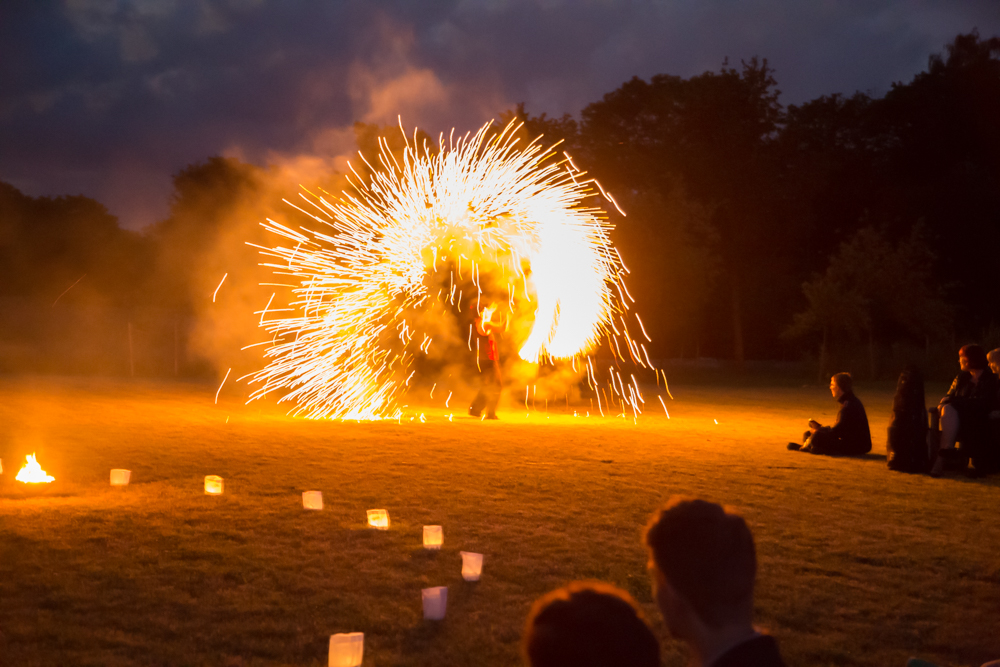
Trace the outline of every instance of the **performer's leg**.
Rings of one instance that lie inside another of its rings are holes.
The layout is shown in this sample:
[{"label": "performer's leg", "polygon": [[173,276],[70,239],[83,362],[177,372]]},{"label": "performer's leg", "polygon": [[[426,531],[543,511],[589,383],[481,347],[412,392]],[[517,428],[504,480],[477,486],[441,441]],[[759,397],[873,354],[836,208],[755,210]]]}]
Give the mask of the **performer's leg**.
[{"label": "performer's leg", "polygon": [[486,405],[487,414],[486,419],[497,419],[496,410],[500,398],[502,387],[498,371],[493,374],[490,382],[485,388],[488,394],[488,399]]},{"label": "performer's leg", "polygon": [[469,416],[480,417],[483,410],[487,403],[487,397],[483,388],[480,388],[469,409]]}]

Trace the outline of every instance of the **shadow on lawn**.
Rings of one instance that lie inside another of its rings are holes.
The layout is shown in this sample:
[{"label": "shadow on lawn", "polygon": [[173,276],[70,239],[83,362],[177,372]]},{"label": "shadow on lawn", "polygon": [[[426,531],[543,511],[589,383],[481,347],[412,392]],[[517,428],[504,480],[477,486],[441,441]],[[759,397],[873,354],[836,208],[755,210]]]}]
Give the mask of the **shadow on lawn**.
[{"label": "shadow on lawn", "polygon": [[[449,627],[455,625],[455,619],[469,616],[471,606],[481,602],[477,596],[478,582],[471,582],[461,581],[448,586],[448,597],[446,617],[443,621],[429,621],[422,618],[416,625],[410,628],[404,633],[400,644],[403,654],[411,655],[426,655],[433,654],[433,646],[443,639],[445,635],[449,633]],[[449,624],[449,618],[454,619]]]},{"label": "shadow on lawn", "polygon": [[[958,470],[952,470],[947,472],[943,475],[943,479],[967,483],[972,483],[980,485],[996,486],[1000,486],[1000,475],[995,474],[988,477],[971,477]],[[863,455],[850,457],[836,457],[839,458],[850,458],[872,462],[876,462],[884,465],[887,460],[886,454],[882,454],[871,452]],[[904,471],[886,471],[898,474],[917,476],[922,476],[927,473]]]}]

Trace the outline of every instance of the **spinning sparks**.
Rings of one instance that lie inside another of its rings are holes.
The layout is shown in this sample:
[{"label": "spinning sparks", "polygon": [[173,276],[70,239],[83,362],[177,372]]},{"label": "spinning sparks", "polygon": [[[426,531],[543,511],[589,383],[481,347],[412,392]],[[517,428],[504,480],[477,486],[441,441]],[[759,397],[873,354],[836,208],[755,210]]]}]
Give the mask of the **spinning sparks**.
[{"label": "spinning sparks", "polygon": [[26,455],[26,462],[15,477],[16,480],[26,483],[49,483],[54,481],[54,477],[47,474],[40,466],[36,460],[35,454]]},{"label": "spinning sparks", "polygon": [[[440,141],[436,148],[407,141],[401,157],[381,139],[380,171],[352,182],[357,192],[336,200],[305,193],[297,209],[312,218],[321,230],[289,228],[269,219],[263,227],[284,238],[286,245],[259,249],[277,262],[266,265],[296,281],[290,313],[261,320],[272,341],[266,352],[267,366],[251,376],[252,400],[273,392],[296,405],[292,412],[311,418],[374,419],[399,417],[399,399],[426,357],[438,350],[439,359],[466,348],[474,354],[471,323],[476,315],[507,331],[524,363],[535,364],[565,360],[597,390],[599,385],[590,354],[604,341],[615,359],[651,367],[645,347],[631,338],[626,320],[631,299],[622,280],[626,271],[611,243],[603,210],[585,205],[586,200],[604,194],[567,160],[557,160],[553,151],[533,142],[521,148],[514,134],[520,127],[512,124],[497,133],[488,124],[474,135]],[[637,415],[642,398],[613,366],[603,387]]]}]

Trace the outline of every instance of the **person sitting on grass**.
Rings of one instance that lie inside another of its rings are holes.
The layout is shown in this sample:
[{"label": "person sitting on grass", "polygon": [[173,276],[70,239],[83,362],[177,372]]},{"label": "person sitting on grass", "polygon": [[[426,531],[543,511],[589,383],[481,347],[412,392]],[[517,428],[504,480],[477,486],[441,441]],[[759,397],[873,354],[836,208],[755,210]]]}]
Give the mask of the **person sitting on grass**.
[{"label": "person sitting on grass", "polygon": [[1000,441],[1000,347],[990,351],[987,355],[988,364],[992,373],[998,377],[998,389],[997,400],[989,415],[990,423],[990,432],[994,441]]},{"label": "person sitting on grass", "polygon": [[900,374],[893,399],[892,414],[887,431],[887,465],[890,470],[906,472],[926,472],[929,464],[928,458],[927,437],[928,428],[923,375],[916,367],[909,367]]},{"label": "person sitting on grass", "polygon": [[997,399],[989,415],[989,432],[990,442],[992,446],[992,461],[994,470],[1000,469],[1000,428],[1000,347],[990,351],[987,355],[990,370],[998,377],[998,386]]},{"label": "person sitting on grass", "polygon": [[575,582],[547,594],[534,603],[528,617],[523,642],[523,652],[526,664],[532,667],[660,667],[660,648],[657,640],[634,601],[626,592],[601,582]]},{"label": "person sitting on grass", "polygon": [[865,409],[860,400],[854,395],[852,378],[849,373],[838,373],[831,377],[830,388],[831,394],[841,405],[837,415],[836,422],[833,426],[824,426],[814,420],[809,421],[809,430],[804,435],[804,446],[789,442],[788,449],[811,453],[838,456],[867,454],[872,448],[872,443],[869,425]]},{"label": "person sitting on grass", "polygon": [[734,667],[748,665],[759,667],[785,667],[776,642],[772,637],[757,630],[752,623],[754,588],[757,564],[753,537],[744,519],[730,510],[704,500],[675,496],[652,518],[646,530],[645,542],[649,549],[654,597],[671,634],[685,643],[692,651],[692,667]]},{"label": "person sitting on grass", "polygon": [[997,407],[997,399],[1000,381],[988,366],[987,355],[979,345],[970,344],[962,347],[959,352],[960,373],[956,377],[945,396],[940,401],[937,411],[940,418],[940,433],[937,451],[930,472],[931,476],[939,476],[943,473],[945,458],[954,458],[953,454],[957,440],[969,445],[969,453],[975,461],[980,458],[989,441],[989,418],[991,411]]}]

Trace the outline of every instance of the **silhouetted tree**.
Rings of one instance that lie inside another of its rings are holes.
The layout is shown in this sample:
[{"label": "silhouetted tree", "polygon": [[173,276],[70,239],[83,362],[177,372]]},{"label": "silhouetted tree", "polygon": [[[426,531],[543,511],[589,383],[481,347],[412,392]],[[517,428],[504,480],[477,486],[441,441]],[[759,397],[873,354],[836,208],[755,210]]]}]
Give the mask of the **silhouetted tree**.
[{"label": "silhouetted tree", "polygon": [[757,301],[761,287],[773,283],[774,274],[783,270],[783,251],[788,242],[776,226],[771,183],[775,171],[769,147],[784,117],[773,73],[766,60],[752,59],[737,70],[726,65],[718,72],[707,72],[689,79],[657,74],[648,82],[635,78],[582,111],[581,141],[589,164],[602,182],[619,191],[651,191],[666,199],[680,190],[709,214],[721,281],[728,295],[733,357],[741,362],[745,357],[744,324],[747,295]]},{"label": "silhouetted tree", "polygon": [[0,296],[17,296],[53,301],[69,287],[77,283],[66,298],[70,300],[97,299],[114,304],[126,304],[134,301],[145,282],[149,264],[150,246],[140,234],[119,228],[117,219],[100,203],[85,196],[51,197],[29,197],[7,183],[0,182]]},{"label": "silhouetted tree", "polygon": [[924,226],[918,224],[902,242],[893,244],[883,232],[870,227],[859,230],[831,259],[826,271],[802,286],[809,305],[806,310],[796,315],[786,334],[793,337],[820,331],[819,377],[827,372],[828,353],[832,340],[837,337],[846,337],[852,340],[867,339],[870,376],[877,375],[875,348],[878,337],[892,339],[907,336],[920,340],[947,332],[951,326],[951,313],[933,273],[934,256],[927,243]]},{"label": "silhouetted tree", "polygon": [[996,248],[1000,247],[1000,121],[1000,38],[983,39],[974,32],[958,36],[947,48],[947,56],[931,55],[927,71],[919,74],[908,84],[896,84],[877,106],[880,121],[891,128],[894,143],[889,148],[889,162],[880,185],[880,197],[869,206],[873,216],[884,220],[925,220],[940,254],[942,275],[953,287],[948,296],[957,304],[968,331],[977,333],[992,321],[1000,323],[1000,304],[994,294]]},{"label": "silhouetted tree", "polygon": [[[415,133],[409,133],[405,136],[398,125],[381,125],[356,122],[353,127],[359,154],[356,159],[350,159],[354,173],[350,177],[354,179],[354,174],[367,181],[373,173],[395,170],[403,165],[403,155],[408,146],[421,152],[427,150],[433,155],[438,151],[438,141],[422,130],[417,129]],[[383,141],[397,162],[387,164],[382,161],[382,145]]]},{"label": "silhouetted tree", "polygon": [[[256,204],[259,198],[263,175],[259,168],[232,158],[212,157],[204,162],[190,165],[175,175],[169,216],[149,230],[158,250],[156,293],[151,297],[162,305],[189,310],[194,288],[201,293],[211,289],[205,281],[206,257],[216,249],[219,234],[229,225],[235,224],[234,218],[245,211],[248,202]],[[225,269],[221,267],[211,267],[212,279],[221,278]]]},{"label": "silhouetted tree", "polygon": [[540,143],[547,147],[557,145],[558,154],[568,153],[572,157],[583,157],[580,141],[580,128],[578,123],[569,113],[559,117],[550,117],[545,113],[533,117],[526,111],[524,103],[518,103],[514,110],[503,111],[499,116],[498,127],[504,127],[514,119],[524,125],[519,135],[526,141],[532,141],[541,137]]},{"label": "silhouetted tree", "polygon": [[872,118],[873,100],[865,94],[857,93],[849,98],[838,94],[820,97],[805,104],[788,106],[784,125],[773,146],[779,167],[772,187],[782,200],[789,225],[795,229],[798,249],[793,258],[795,272],[808,274],[826,263],[841,241],[853,234],[865,224],[867,208],[882,186],[881,173],[885,170],[893,137]]}]

